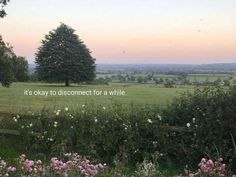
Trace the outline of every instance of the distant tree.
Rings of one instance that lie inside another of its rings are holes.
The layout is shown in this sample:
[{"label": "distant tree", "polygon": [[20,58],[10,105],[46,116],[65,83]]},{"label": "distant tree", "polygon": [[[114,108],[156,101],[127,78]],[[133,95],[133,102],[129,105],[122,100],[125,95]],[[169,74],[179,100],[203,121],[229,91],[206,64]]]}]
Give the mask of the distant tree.
[{"label": "distant tree", "polygon": [[33,82],[37,82],[38,81],[38,77],[36,72],[30,72],[29,75],[29,79],[28,80]]},{"label": "distant tree", "polygon": [[153,78],[153,79],[155,82],[155,84],[160,84],[160,80],[156,77]]},{"label": "distant tree", "polygon": [[131,81],[135,81],[135,79],[136,79],[134,75],[133,74],[130,78]]},{"label": "distant tree", "polygon": [[4,9],[4,5],[5,7],[10,0],[0,0],[0,8],[1,6],[0,11],[0,18],[2,18],[6,16],[7,15]]},{"label": "distant tree", "polygon": [[146,83],[147,83],[149,79],[148,79],[147,75],[145,78],[144,76],[143,82]]},{"label": "distant tree", "polygon": [[159,81],[161,82],[159,83],[163,83],[164,81],[162,77],[161,77]]},{"label": "distant tree", "polygon": [[12,61],[13,63],[13,70],[15,78],[16,81],[23,82],[28,80],[29,79],[28,66],[28,61],[23,57],[13,57]]},{"label": "distant tree", "polygon": [[224,82],[224,86],[230,86],[230,80],[228,79],[226,79],[222,82]]},{"label": "distant tree", "polygon": [[14,78],[13,69],[11,58],[12,58],[14,54],[11,49],[11,48],[6,46],[6,45],[2,39],[1,35],[0,37],[0,81],[3,86],[8,87],[9,87]]},{"label": "distant tree", "polygon": [[137,81],[139,83],[143,83],[144,82],[144,78],[142,76],[138,76]]},{"label": "distant tree", "polygon": [[218,78],[212,83],[216,86],[219,86],[221,84],[222,80],[219,78]]},{"label": "distant tree", "polygon": [[164,87],[169,88],[174,88],[174,82],[170,80],[166,81],[166,83],[164,85]]},{"label": "distant tree", "polygon": [[76,83],[92,81],[95,77],[95,59],[91,57],[91,53],[84,43],[83,43],[75,33],[74,34],[75,30],[68,26],[62,23],[59,27],[51,31],[46,35],[44,40],[42,40],[42,46],[38,50],[36,54],[36,70],[38,74],[40,80],[51,82],[61,82],[62,80],[65,84],[67,87],[71,81]]}]

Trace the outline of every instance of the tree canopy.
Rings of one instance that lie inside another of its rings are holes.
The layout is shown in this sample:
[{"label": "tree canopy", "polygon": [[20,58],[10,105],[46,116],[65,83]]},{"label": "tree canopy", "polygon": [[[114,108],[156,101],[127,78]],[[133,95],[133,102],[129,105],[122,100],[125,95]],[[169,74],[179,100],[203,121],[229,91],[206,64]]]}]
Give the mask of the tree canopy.
[{"label": "tree canopy", "polygon": [[10,0],[0,0],[0,18],[4,18],[2,17],[6,16],[6,13],[4,9],[4,5],[5,7]]},{"label": "tree canopy", "polygon": [[3,40],[2,39],[1,35],[0,38],[0,81],[4,87],[9,87],[11,82],[13,81],[14,77],[13,70],[13,66],[11,61],[11,57],[14,55],[11,49],[12,48],[7,47]]},{"label": "tree canopy", "polygon": [[93,80],[95,76],[95,59],[91,57],[91,53],[84,43],[79,38],[75,33],[75,30],[68,26],[62,23],[59,27],[51,31],[46,35],[44,40],[42,40],[42,44],[39,48],[36,54],[36,69],[39,79],[39,80],[43,80],[49,82],[65,82],[65,85],[68,86],[70,82],[78,83],[83,82],[87,82]]},{"label": "tree canopy", "polygon": [[15,55],[11,47],[5,44],[4,40],[3,42],[1,35],[0,37],[0,82],[3,86],[8,87],[9,87],[12,82],[15,81],[20,81],[20,82],[28,80],[28,64],[27,60],[23,57],[19,57]]},{"label": "tree canopy", "polygon": [[20,56],[16,56],[12,58],[13,66],[14,78],[16,81],[23,82],[28,80],[29,79],[28,66],[28,62],[25,58],[25,57]]}]

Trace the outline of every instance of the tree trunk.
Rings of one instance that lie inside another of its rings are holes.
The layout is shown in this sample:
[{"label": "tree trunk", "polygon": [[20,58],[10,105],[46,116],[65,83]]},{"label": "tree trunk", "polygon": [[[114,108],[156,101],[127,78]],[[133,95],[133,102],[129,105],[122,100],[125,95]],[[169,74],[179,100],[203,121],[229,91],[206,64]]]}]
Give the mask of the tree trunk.
[{"label": "tree trunk", "polygon": [[69,86],[69,80],[67,78],[65,81],[65,86]]}]

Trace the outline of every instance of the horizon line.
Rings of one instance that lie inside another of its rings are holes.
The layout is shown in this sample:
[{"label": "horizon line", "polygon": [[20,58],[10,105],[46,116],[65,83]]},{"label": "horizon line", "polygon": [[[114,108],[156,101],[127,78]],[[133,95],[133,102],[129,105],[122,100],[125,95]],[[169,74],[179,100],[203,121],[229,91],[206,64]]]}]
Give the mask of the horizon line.
[{"label": "horizon line", "polygon": [[[206,65],[221,64],[236,64],[236,62],[216,62],[212,63],[198,63],[200,64],[196,63],[94,63],[97,65]],[[29,62],[28,64],[32,64],[36,65],[36,63],[32,62],[34,63]]]}]

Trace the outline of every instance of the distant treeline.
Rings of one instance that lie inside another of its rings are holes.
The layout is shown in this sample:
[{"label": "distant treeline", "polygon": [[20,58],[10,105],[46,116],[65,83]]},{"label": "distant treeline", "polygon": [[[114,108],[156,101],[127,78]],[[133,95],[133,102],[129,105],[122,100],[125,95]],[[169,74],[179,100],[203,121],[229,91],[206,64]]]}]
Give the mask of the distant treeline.
[{"label": "distant treeline", "polygon": [[108,73],[106,74],[113,73],[136,73],[151,72],[165,74],[187,73],[190,74],[213,74],[217,73],[218,74],[232,74],[236,72],[236,63],[224,63],[220,64],[204,64],[200,65],[186,64],[97,64],[97,73]]}]

